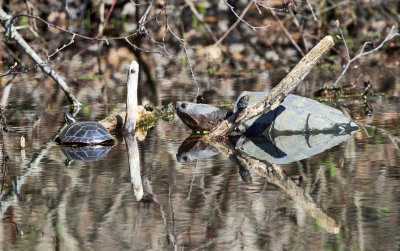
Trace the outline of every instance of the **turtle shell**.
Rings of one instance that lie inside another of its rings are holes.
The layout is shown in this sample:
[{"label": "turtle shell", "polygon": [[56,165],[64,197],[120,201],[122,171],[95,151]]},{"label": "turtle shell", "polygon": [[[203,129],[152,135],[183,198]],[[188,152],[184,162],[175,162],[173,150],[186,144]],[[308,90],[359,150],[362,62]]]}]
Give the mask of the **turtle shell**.
[{"label": "turtle shell", "polygon": [[92,122],[76,122],[69,125],[59,134],[60,141],[64,144],[86,144],[95,145],[103,143],[107,141],[114,141],[114,138],[102,124],[96,122]]}]

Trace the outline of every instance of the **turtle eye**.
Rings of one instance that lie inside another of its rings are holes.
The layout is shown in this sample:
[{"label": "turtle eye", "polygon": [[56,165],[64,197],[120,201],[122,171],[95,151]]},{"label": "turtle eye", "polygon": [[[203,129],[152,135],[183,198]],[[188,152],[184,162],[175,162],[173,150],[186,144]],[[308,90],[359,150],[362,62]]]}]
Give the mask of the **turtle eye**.
[{"label": "turtle eye", "polygon": [[185,109],[187,105],[186,103],[182,103],[181,106],[182,109]]}]

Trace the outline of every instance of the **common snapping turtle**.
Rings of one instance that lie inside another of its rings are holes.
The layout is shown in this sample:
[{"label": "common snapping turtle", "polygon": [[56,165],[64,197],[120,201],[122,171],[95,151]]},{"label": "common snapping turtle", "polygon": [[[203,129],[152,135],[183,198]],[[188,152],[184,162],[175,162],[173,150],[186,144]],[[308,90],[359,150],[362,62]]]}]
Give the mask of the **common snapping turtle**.
[{"label": "common snapping turtle", "polygon": [[[352,120],[343,115],[339,110],[320,103],[312,99],[290,94],[284,100],[278,108],[265,114],[256,116],[246,121],[237,128],[240,132],[247,135],[290,134],[302,132],[305,133],[323,133],[346,134],[359,129],[358,125]],[[176,105],[177,114],[186,125],[193,130],[214,130],[227,116],[227,112],[210,105],[193,103],[184,101],[178,101]],[[233,112],[235,112],[239,109],[243,109],[245,106],[254,102],[267,93],[263,92],[249,92],[245,91],[239,96],[235,104]]]}]

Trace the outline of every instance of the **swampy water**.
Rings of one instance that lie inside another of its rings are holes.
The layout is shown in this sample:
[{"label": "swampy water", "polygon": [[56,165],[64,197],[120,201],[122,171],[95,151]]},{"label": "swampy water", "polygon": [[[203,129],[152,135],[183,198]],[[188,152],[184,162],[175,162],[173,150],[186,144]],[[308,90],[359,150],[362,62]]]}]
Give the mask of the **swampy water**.
[{"label": "swampy water", "polygon": [[[352,118],[361,124],[362,128],[337,145],[326,147],[322,143],[320,152],[312,156],[305,155],[307,144],[298,150],[305,157],[294,159],[290,162],[263,168],[262,164],[243,167],[240,157],[229,155],[228,150],[197,146],[186,148],[180,146],[191,133],[176,115],[171,121],[160,120],[144,134],[137,135],[140,169],[130,168],[127,149],[123,137],[116,135],[118,142],[102,160],[89,162],[77,161],[67,167],[63,150],[51,140],[64,123],[64,114],[67,110],[67,103],[62,92],[43,76],[36,79],[24,75],[20,82],[11,86],[4,113],[7,123],[7,131],[3,134],[2,151],[0,249],[18,250],[219,250],[226,248],[237,250],[398,250],[400,246],[400,207],[399,100],[400,81],[398,69],[383,69],[376,67],[365,72],[357,83],[360,73],[356,71],[348,75],[346,81],[362,86],[362,81],[371,80],[376,92],[381,94],[371,99],[372,115],[367,117],[363,102],[346,102],[345,108]],[[74,84],[74,91],[85,106],[77,116],[79,120],[101,120],[114,110],[116,104],[124,102],[124,75],[113,81],[91,80],[85,85]],[[285,69],[274,73],[262,72],[250,77],[230,77],[202,76],[201,88],[211,94],[210,102],[218,104],[231,103],[243,90],[258,91],[271,89],[286,73]],[[193,85],[183,73],[172,79],[160,79],[156,96],[141,91],[141,103],[165,104],[179,100],[194,100]],[[328,79],[332,80],[338,74],[330,71],[322,73],[317,68],[295,92],[301,95],[311,97],[313,92],[321,88]],[[293,145],[300,144],[304,137],[290,139],[286,144]],[[22,151],[20,146],[21,135],[25,137],[26,147]],[[179,159],[178,151],[192,153]],[[257,160],[247,156],[249,162]]]}]

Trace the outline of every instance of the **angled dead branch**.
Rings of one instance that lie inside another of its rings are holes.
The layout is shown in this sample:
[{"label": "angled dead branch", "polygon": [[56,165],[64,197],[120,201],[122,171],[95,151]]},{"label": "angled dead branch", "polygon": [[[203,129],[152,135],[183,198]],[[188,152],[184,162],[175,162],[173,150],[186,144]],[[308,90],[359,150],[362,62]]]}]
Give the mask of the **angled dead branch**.
[{"label": "angled dead branch", "polygon": [[236,128],[241,123],[257,115],[266,113],[278,107],[286,96],[296,88],[300,84],[323,55],[329,51],[333,46],[334,42],[331,36],[326,36],[305,56],[301,60],[283,80],[270,92],[255,102],[251,104],[238,114],[234,114],[229,118],[223,121],[216,129],[206,136],[206,138],[211,138],[227,134]]},{"label": "angled dead branch", "polygon": [[17,43],[32,59],[43,71],[56,81],[56,82],[62,89],[66,93],[67,97],[71,103],[75,106],[81,106],[81,104],[72,93],[71,89],[65,81],[52,69],[47,65],[45,61],[41,59],[39,55],[36,53],[16,30],[12,23],[12,16],[8,15],[4,10],[0,8],[0,20],[6,31],[5,35],[12,39],[16,41]]}]

